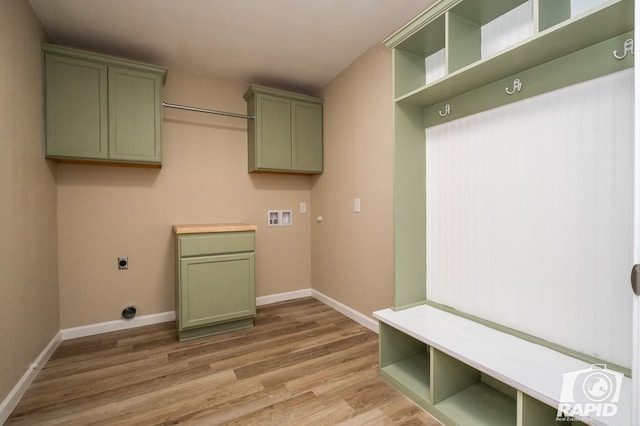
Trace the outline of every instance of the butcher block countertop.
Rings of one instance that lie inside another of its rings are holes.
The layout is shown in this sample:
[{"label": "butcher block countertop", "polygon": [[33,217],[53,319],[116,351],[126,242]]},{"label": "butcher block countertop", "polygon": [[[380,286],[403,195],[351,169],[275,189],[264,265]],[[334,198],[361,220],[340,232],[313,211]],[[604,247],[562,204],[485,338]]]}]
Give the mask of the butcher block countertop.
[{"label": "butcher block countertop", "polygon": [[173,225],[173,231],[177,234],[202,233],[229,232],[246,231],[256,231],[258,226],[239,223],[221,223],[219,224],[195,224]]}]

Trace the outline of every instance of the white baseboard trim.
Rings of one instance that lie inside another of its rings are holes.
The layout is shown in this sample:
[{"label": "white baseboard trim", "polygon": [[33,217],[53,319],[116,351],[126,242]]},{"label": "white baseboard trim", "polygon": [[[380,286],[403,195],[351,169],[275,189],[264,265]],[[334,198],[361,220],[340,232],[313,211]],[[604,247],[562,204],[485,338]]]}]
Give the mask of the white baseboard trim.
[{"label": "white baseboard trim", "polygon": [[260,306],[284,301],[312,296],[312,291],[309,287],[309,289],[305,289],[288,292],[281,293],[270,295],[258,297],[256,299],[256,305]]},{"label": "white baseboard trim", "polygon": [[[61,330],[63,340],[89,336],[109,332],[116,331],[143,326],[173,321],[175,320],[175,311],[168,311],[168,312],[153,314],[142,316],[129,320],[122,319],[89,325],[70,328]],[[255,299],[258,306],[299,298],[308,297],[312,296],[311,289],[300,290],[259,297]]]},{"label": "white baseboard trim", "polygon": [[316,290],[311,290],[313,297],[329,306],[363,326],[378,334],[379,332],[379,326],[377,321],[331,298]]},{"label": "white baseboard trim", "polygon": [[59,331],[52,339],[30,366],[4,400],[0,404],[0,425],[4,424],[20,401],[23,396],[42,368],[63,340],[61,331]]},{"label": "white baseboard trim", "polygon": [[94,324],[70,328],[61,330],[63,340],[89,336],[108,332],[117,331],[149,325],[173,321],[175,320],[175,311],[169,311],[167,312],[147,315],[134,318],[130,320],[123,319]]}]

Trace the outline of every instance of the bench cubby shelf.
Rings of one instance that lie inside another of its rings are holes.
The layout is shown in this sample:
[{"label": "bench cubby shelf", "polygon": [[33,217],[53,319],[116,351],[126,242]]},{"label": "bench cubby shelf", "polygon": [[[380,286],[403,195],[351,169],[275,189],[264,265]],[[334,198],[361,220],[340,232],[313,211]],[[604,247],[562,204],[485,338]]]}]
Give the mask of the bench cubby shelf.
[{"label": "bench cubby shelf", "polygon": [[[543,346],[497,330],[429,305],[421,305],[399,311],[388,309],[375,312],[374,316],[380,321],[380,376],[447,425],[536,425],[555,424],[563,378],[563,374],[591,368],[590,364]],[[622,383],[617,415],[583,419],[585,424],[630,425],[631,399],[631,379],[624,377]]]}]

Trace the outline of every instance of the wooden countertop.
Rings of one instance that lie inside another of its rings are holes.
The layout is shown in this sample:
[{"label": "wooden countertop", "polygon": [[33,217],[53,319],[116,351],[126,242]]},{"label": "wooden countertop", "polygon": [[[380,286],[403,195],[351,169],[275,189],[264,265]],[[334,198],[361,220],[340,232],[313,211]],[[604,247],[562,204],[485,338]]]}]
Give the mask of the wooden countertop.
[{"label": "wooden countertop", "polygon": [[258,226],[239,223],[220,223],[218,224],[195,224],[173,225],[173,229],[174,233],[178,234],[201,233],[230,232],[245,231],[256,231]]}]

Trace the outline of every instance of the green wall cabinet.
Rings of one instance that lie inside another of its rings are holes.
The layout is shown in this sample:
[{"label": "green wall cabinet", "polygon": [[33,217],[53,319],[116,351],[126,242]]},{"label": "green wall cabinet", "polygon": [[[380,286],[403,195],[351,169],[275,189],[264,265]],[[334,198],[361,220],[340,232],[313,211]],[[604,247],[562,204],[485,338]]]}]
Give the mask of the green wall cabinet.
[{"label": "green wall cabinet", "polygon": [[218,225],[186,226],[177,225],[173,227],[176,233],[177,251],[176,278],[176,320],[179,337],[181,341],[244,328],[251,327],[256,313],[255,292],[255,226]]},{"label": "green wall cabinet", "polygon": [[166,75],[166,69],[159,67],[53,45],[43,44],[45,75],[45,110],[46,124],[45,157],[58,160],[121,163],[160,166],[162,162],[162,88]]},{"label": "green wall cabinet", "polygon": [[248,124],[248,172],[277,172],[307,174],[318,174],[323,172],[323,99],[264,87],[252,85],[244,95],[247,105],[248,115],[256,117]]}]

